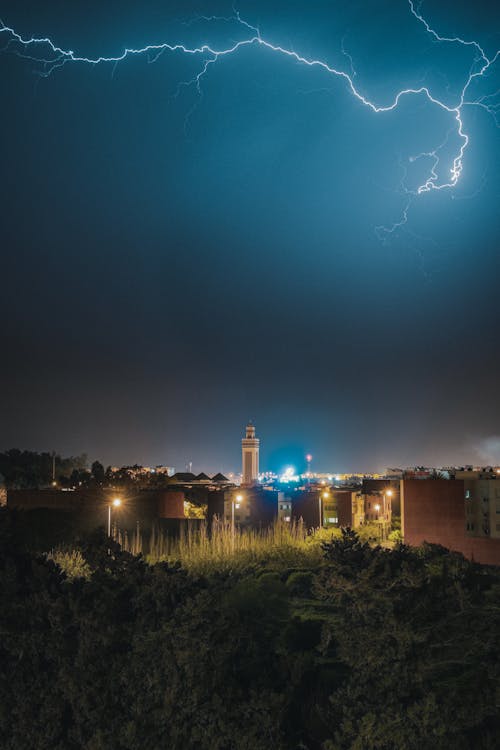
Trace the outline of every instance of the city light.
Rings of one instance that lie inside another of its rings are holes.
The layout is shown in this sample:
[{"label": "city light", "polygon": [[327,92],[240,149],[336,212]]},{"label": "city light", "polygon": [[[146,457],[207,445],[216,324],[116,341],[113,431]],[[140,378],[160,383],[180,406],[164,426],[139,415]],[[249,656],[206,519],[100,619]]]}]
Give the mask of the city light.
[{"label": "city light", "polygon": [[299,480],[299,476],[296,473],[296,469],[292,466],[288,466],[284,471],[279,477],[279,481],[283,483],[295,482]]},{"label": "city light", "polygon": [[119,497],[115,497],[108,506],[108,536],[111,537],[111,511],[112,507],[117,508],[122,505],[122,501]]}]

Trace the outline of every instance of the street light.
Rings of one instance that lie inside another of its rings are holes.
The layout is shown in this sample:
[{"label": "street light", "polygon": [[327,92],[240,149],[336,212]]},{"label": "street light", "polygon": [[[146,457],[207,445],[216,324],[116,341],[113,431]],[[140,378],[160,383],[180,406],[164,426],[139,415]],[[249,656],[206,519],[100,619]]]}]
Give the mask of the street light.
[{"label": "street light", "polygon": [[117,508],[122,505],[122,500],[119,498],[114,498],[108,507],[108,536],[111,536],[111,510],[112,506],[116,508]]},{"label": "street light", "polygon": [[319,527],[321,528],[323,525],[323,514],[322,499],[328,499],[329,495],[329,491],[324,491],[323,493],[319,492]]},{"label": "street light", "polygon": [[234,553],[235,543],[235,508],[238,509],[240,508],[240,505],[243,500],[243,494],[237,494],[232,500],[231,504],[232,516],[232,550]]},{"label": "street light", "polygon": [[394,492],[390,489],[383,491],[383,507],[382,530],[382,540],[385,540],[386,534],[387,510],[387,497],[392,497],[393,493]]}]

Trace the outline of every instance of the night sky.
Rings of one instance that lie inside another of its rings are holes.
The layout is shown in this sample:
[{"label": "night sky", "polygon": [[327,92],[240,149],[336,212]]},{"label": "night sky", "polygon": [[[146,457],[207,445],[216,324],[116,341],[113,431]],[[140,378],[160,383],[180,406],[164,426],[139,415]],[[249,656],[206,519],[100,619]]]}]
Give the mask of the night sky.
[{"label": "night sky", "polygon": [[[46,78],[38,76],[41,64],[18,57],[19,44],[0,54],[0,100],[2,105],[0,446],[87,454],[106,463],[170,464],[182,471],[189,460],[195,471],[239,470],[243,426],[253,418],[261,440],[261,469],[278,470],[289,464],[305,469],[304,453],[312,452],[316,471],[373,470],[399,465],[500,462],[499,236],[500,130],[484,107],[464,106],[463,121],[470,138],[459,183],[453,190],[432,191],[413,198],[406,225],[389,234],[375,228],[400,222],[408,197],[402,188],[415,189],[427,178],[432,159],[409,160],[446,142],[438,172],[446,178],[459,142],[453,116],[428,102],[425,96],[407,96],[395,111],[377,114],[356,100],[343,80],[255,44],[216,61],[201,80],[201,90],[180,85],[200,72],[205,57],[166,52],[154,63],[142,54],[115,65],[69,63]],[[352,57],[358,89],[378,105],[390,102],[401,88],[428,86],[434,96],[454,107],[474,59],[474,47],[434,41],[403,0],[367,2],[243,2],[238,10],[267,40],[350,73]],[[24,37],[50,37],[56,45],[86,57],[120,55],[124,48],[165,42],[226,47],[250,33],[235,22],[187,22],[199,15],[232,15],[230,1],[136,2],[2,0],[0,19]],[[497,3],[435,0],[420,7],[430,25],[442,35],[477,40],[491,58],[500,47],[500,10]],[[477,100],[500,89],[500,59],[470,91]],[[27,52],[38,59],[48,56],[47,46],[37,45]]]}]

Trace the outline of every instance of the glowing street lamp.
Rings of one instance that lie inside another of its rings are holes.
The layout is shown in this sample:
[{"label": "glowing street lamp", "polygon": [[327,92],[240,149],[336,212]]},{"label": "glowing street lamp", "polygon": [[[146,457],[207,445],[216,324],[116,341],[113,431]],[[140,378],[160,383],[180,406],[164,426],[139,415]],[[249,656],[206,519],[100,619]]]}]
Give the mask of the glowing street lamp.
[{"label": "glowing street lamp", "polygon": [[385,540],[386,534],[387,510],[387,498],[392,497],[393,493],[392,489],[388,489],[383,492],[383,513],[381,529],[382,529],[382,540]]},{"label": "glowing street lamp", "polygon": [[232,514],[232,550],[234,553],[235,543],[235,508],[239,509],[242,501],[243,501],[243,494],[237,494],[232,500],[231,506]]},{"label": "glowing street lamp", "polygon": [[114,498],[108,507],[108,536],[111,536],[111,510],[112,506],[115,508],[121,507],[122,501],[120,498]]},{"label": "glowing street lamp", "polygon": [[319,492],[319,527],[321,528],[323,525],[323,507],[322,502],[323,498],[325,500],[329,498],[329,491]]}]

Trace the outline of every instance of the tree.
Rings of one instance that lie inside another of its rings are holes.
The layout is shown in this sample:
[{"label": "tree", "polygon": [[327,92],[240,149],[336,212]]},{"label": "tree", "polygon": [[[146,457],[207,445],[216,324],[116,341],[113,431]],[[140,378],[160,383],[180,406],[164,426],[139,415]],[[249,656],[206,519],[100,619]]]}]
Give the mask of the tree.
[{"label": "tree", "polygon": [[102,484],[105,478],[105,471],[103,465],[97,460],[92,463],[91,472],[92,476],[97,483]]}]

